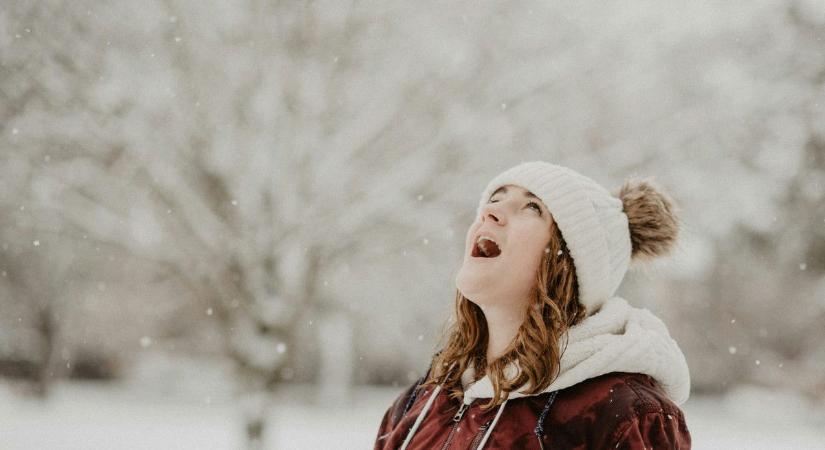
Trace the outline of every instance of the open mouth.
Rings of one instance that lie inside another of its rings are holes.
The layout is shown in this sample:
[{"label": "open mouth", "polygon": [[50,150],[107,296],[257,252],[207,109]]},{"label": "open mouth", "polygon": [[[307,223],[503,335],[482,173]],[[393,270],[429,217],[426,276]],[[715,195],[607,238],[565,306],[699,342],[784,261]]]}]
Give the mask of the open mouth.
[{"label": "open mouth", "polygon": [[481,236],[476,242],[473,248],[472,253],[472,257],[491,258],[495,258],[501,254],[501,250],[497,243],[491,239],[485,236]]}]

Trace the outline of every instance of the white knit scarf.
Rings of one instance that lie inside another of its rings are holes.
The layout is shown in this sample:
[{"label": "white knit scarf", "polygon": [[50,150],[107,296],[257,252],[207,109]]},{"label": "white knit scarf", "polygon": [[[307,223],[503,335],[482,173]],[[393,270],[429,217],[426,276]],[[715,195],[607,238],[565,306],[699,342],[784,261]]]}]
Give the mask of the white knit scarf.
[{"label": "white knit scarf", "polygon": [[[611,372],[626,372],[647,374],[656,379],[670,398],[677,404],[683,404],[689,396],[690,378],[685,357],[675,341],[671,338],[665,324],[647,309],[631,307],[624,298],[613,296],[600,309],[569,330],[567,347],[561,357],[559,377],[542,392],[550,392],[572,386],[582,381]],[[464,403],[468,404],[476,398],[491,398],[493,394],[492,385],[487,375],[468,387],[475,370],[470,366],[461,377],[465,388]],[[519,367],[516,361],[505,368],[505,374],[508,378],[518,373]],[[520,391],[510,392],[510,399],[526,396]]]}]

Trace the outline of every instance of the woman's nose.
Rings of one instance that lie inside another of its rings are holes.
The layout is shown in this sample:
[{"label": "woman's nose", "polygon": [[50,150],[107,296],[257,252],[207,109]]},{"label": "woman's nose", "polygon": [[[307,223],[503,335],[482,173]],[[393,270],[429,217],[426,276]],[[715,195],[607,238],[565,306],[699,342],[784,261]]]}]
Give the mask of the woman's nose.
[{"label": "woman's nose", "polygon": [[503,225],[505,222],[505,215],[495,207],[490,204],[488,204],[484,209],[482,216],[483,221],[491,220],[499,225]]}]

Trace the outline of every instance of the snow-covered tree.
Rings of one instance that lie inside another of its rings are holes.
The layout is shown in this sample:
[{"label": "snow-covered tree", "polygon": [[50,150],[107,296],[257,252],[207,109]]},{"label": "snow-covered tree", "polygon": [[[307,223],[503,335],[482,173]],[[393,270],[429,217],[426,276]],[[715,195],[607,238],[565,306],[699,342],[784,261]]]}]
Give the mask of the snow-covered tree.
[{"label": "snow-covered tree", "polygon": [[[170,320],[210,322],[219,331],[222,353],[235,362],[253,441],[260,437],[268,397],[259,395],[287,380],[318,380],[324,397],[346,398],[334,380],[384,382],[416,379],[437,329],[452,303],[451,271],[456,270],[481,187],[506,165],[538,158],[571,166],[614,188],[629,174],[655,175],[683,206],[685,247],[675,263],[653,280],[630,274],[626,290],[664,314],[687,354],[698,389],[720,389],[741,381],[784,383],[815,392],[822,315],[823,145],[823,15],[816,1],[758,2],[747,5],[695,2],[631,9],[626,2],[475,4],[432,2],[208,3],[173,1],[12,4],[1,13],[0,126],[4,212],[27,205],[37,224],[1,218],[5,242],[27,242],[35,225],[66,239],[88,239],[140,262],[160,279],[186,288],[186,296],[167,295],[154,301],[181,305],[196,298],[198,315],[182,314]],[[17,262],[6,252],[1,264],[11,267]],[[97,265],[121,264],[102,258]]]},{"label": "snow-covered tree", "polygon": [[223,10],[212,4],[207,15],[172,3],[95,5],[78,3],[55,6],[19,5],[8,16],[29,25],[33,37],[9,47],[17,78],[6,85],[18,95],[9,104],[5,122],[18,129],[11,145],[30,160],[34,206],[60,218],[62,229],[75,230],[151,264],[161,273],[188,287],[222,331],[224,353],[235,362],[243,401],[251,407],[247,429],[251,443],[260,441],[269,392],[295,371],[297,335],[322,317],[323,297],[335,302],[334,292],[324,292],[326,274],[354,255],[380,252],[386,241],[435,233],[444,228],[443,215],[415,199],[453,168],[456,155],[439,134],[438,115],[428,109],[426,72],[412,73],[406,56],[373,48],[374,21],[362,19],[360,11],[331,15],[325,7],[257,4],[249,10]]}]

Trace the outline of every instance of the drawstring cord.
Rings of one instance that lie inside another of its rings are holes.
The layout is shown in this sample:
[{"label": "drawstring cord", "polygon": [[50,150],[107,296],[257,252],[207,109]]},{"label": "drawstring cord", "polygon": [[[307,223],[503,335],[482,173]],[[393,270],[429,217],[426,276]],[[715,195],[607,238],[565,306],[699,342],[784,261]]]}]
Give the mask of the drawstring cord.
[{"label": "drawstring cord", "polygon": [[546,416],[550,408],[554,401],[558,391],[551,392],[542,412],[540,415],[534,430],[539,442],[541,450],[544,450],[543,438],[545,435],[543,428],[543,424]]},{"label": "drawstring cord", "polygon": [[509,398],[503,401],[498,410],[497,413],[490,426],[487,430],[482,440],[478,445],[477,449],[482,449],[486,443],[493,429],[497,423]]},{"label": "drawstring cord", "polygon": [[484,437],[478,445],[478,450],[482,449],[487,442],[487,439],[490,439],[490,435],[498,422],[498,418],[501,417],[501,413],[504,411],[504,407],[509,399],[505,399],[498,408],[498,412],[496,412],[496,416],[492,423],[490,424],[490,428],[487,428],[487,432],[484,433]]},{"label": "drawstring cord", "polygon": [[417,430],[427,413],[431,406],[441,389],[441,385],[435,386],[435,388],[429,398],[422,411],[418,416],[414,424],[408,433],[407,436],[399,450],[405,450],[411,441],[413,436]]},{"label": "drawstring cord", "polygon": [[[413,436],[423,421],[432,404],[443,387],[439,384],[434,388],[423,409],[419,414],[410,430],[409,431],[402,445],[398,450],[405,450],[411,441]],[[457,364],[455,361],[450,367],[445,375],[444,380],[449,376]],[[405,405],[405,413],[407,408],[413,403],[408,401],[408,405]],[[426,379],[429,374],[429,369],[428,372],[423,379]],[[432,366],[430,368],[431,371]]]},{"label": "drawstring cord", "polygon": [[[441,389],[441,385],[437,385],[428,399],[423,409],[412,426],[399,450],[405,450],[411,441],[413,436],[424,419]],[[543,424],[548,413],[559,391],[554,391],[549,394],[548,399],[538,419],[534,432],[539,442],[541,450],[545,450],[542,438],[546,435],[543,428]],[[484,436],[477,448],[482,449],[488,440],[503,411],[503,410],[510,398],[506,398],[501,404],[490,426],[486,431]],[[429,369],[427,375],[418,380],[411,396],[406,403],[402,416],[403,417],[414,402],[418,392],[418,388],[423,381],[428,377]],[[448,372],[448,376],[455,365],[455,363]]]},{"label": "drawstring cord", "polygon": [[412,394],[408,399],[401,413],[396,416],[394,423],[397,423],[400,418],[404,417],[409,409],[414,403],[417,398],[420,391],[419,388],[422,383],[427,379],[428,379],[429,375],[432,370],[432,364],[436,356],[442,352],[440,351],[435,354],[427,371],[424,376],[418,379],[414,388],[413,389]]},{"label": "drawstring cord", "polygon": [[[542,438],[545,434],[543,428],[543,423],[547,414],[548,414],[550,408],[554,401],[558,391],[551,392],[547,401],[537,422],[534,432],[538,438],[541,449],[544,450],[544,447]],[[493,429],[498,421],[509,398],[504,400],[490,426],[487,430],[483,439],[477,448],[480,449],[485,445]]]}]

